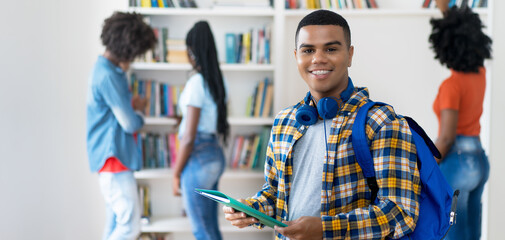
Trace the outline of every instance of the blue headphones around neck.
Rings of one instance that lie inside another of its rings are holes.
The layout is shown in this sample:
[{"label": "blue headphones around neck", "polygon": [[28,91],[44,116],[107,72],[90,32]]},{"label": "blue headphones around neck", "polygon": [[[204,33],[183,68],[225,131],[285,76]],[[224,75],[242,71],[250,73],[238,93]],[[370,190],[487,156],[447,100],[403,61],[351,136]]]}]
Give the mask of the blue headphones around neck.
[{"label": "blue headphones around neck", "polygon": [[[330,119],[334,118],[340,109],[341,106],[339,105],[338,100],[334,97],[326,97],[319,100],[317,104],[317,110],[315,106],[310,106],[310,102],[312,98],[309,90],[304,100],[304,105],[297,110],[296,116],[296,121],[303,125],[312,125],[316,123],[319,115],[324,119]],[[350,77],[348,79],[348,85],[346,89],[340,94],[340,99],[343,103],[347,101],[350,97],[354,91],[354,86]]]}]

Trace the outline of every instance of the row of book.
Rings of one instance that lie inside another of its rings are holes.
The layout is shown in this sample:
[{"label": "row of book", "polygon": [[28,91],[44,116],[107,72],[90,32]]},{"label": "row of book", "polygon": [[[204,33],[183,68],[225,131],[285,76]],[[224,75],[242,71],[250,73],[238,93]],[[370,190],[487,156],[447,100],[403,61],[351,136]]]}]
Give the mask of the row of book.
[{"label": "row of book", "polygon": [[374,0],[285,0],[285,8],[288,9],[353,9],[374,8],[378,8],[378,3]]},{"label": "row of book", "polygon": [[132,7],[156,8],[175,8],[173,7],[182,8],[196,8],[197,6],[195,0],[129,0],[129,6]]},{"label": "row of book", "polygon": [[142,168],[145,169],[164,168],[168,168],[174,165],[177,155],[177,151],[179,144],[179,140],[176,133],[167,133],[161,134],[155,133],[141,132],[137,134],[137,143],[138,150],[141,154],[142,158]]},{"label": "row of book", "polygon": [[247,117],[268,117],[272,116],[273,89],[273,83],[268,77],[263,80],[258,82],[256,86],[252,95],[248,97],[247,102],[246,108],[245,112]]},{"label": "row of book", "polygon": [[[142,157],[142,169],[156,169],[169,168],[175,165],[177,155],[177,151],[179,147],[179,140],[176,133],[163,133],[165,134],[155,133],[141,132],[137,134],[137,147]],[[270,134],[270,127],[263,127],[259,133],[244,135],[236,135],[232,142],[233,146],[230,150],[229,163],[229,168],[234,169],[262,169],[263,167],[266,150]]]},{"label": "row of book", "polygon": [[262,28],[254,28],[247,32],[237,33],[226,33],[225,37],[226,59],[226,63],[232,64],[233,63],[244,63],[267,64],[271,63],[270,53],[271,54],[271,26],[266,26]]},{"label": "row of book", "polygon": [[[467,6],[473,8],[483,8],[487,7],[487,0],[450,0],[448,5],[450,6],[448,7],[456,6],[460,7],[460,8],[466,5]],[[434,8],[436,7],[435,0],[424,0],[423,3],[423,8]]]},{"label": "row of book", "polygon": [[129,6],[133,7],[154,8],[202,8],[225,7],[271,7],[273,4],[273,0],[129,0]]},{"label": "row of book", "polygon": [[234,169],[255,169],[259,170],[263,169],[264,165],[266,151],[270,135],[270,127],[263,127],[259,134],[243,135],[236,135],[233,141],[233,145],[230,152],[229,163],[229,168]]},{"label": "row of book", "polygon": [[[148,51],[143,55],[134,60],[137,62],[153,62],[176,63],[189,63],[187,55],[185,39],[169,38],[169,29],[166,27],[153,27],[153,30],[157,39],[158,44],[156,45],[154,49]],[[145,17],[145,21],[149,23],[151,18]]]},{"label": "row of book", "polygon": [[144,112],[145,116],[164,117],[173,117],[181,115],[180,111],[177,106],[178,100],[181,93],[184,87],[183,85],[175,86],[149,79],[144,80],[138,79],[135,74],[131,74],[130,79],[130,88],[134,97],[138,95],[146,99],[147,103]]}]

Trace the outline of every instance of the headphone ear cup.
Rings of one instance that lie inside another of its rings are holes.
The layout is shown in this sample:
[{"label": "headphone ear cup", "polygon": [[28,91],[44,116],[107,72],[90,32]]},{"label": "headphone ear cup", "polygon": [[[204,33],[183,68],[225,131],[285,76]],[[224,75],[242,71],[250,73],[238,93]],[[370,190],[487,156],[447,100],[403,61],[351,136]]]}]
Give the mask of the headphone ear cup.
[{"label": "headphone ear cup", "polygon": [[331,119],[335,117],[339,109],[339,107],[338,102],[334,99],[330,97],[326,97],[328,98],[322,98],[322,99],[318,101],[317,108],[319,115],[320,116],[324,119]]},{"label": "headphone ear cup", "polygon": [[316,123],[318,118],[318,115],[317,110],[315,107],[308,105],[304,105],[300,108],[299,108],[297,112],[295,117],[297,122],[298,122],[303,125],[312,125]]}]

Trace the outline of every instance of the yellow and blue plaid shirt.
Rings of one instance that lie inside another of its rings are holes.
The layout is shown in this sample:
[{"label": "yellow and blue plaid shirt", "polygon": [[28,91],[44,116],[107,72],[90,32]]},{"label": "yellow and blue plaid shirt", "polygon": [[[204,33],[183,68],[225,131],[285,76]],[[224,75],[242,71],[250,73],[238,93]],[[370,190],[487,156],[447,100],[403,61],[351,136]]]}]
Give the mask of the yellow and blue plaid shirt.
[{"label": "yellow and blue plaid shirt", "polygon": [[[328,157],[324,158],[323,185],[321,192],[321,216],[324,239],[372,239],[399,238],[411,232],[415,227],[419,212],[419,204],[418,199],[421,191],[420,178],[417,166],[416,150],[408,124],[403,118],[398,117],[390,106],[373,107],[368,113],[366,131],[372,153],[379,191],[378,193],[379,203],[375,205],[370,204],[371,193],[355,156],[351,140],[352,127],[359,107],[369,101],[367,88],[355,88],[354,93],[344,105],[332,122],[328,142]],[[300,124],[295,120],[296,111],[304,104],[302,100],[296,105],[283,110],[276,116],[272,129],[265,162],[265,184],[256,196],[247,200],[251,206],[278,220],[286,220],[288,215],[289,194],[291,186],[293,145],[304,135],[308,127]],[[284,238],[278,233],[276,239]]]}]

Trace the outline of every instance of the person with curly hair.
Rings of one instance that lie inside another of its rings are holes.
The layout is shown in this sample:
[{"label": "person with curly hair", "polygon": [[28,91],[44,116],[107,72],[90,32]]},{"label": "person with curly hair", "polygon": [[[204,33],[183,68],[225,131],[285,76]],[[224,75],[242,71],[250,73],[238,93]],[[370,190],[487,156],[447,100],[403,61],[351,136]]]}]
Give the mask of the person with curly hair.
[{"label": "person with curly hair", "polygon": [[138,97],[132,97],[128,87],[126,73],[135,57],[139,56],[155,46],[157,40],[151,27],[144,22],[141,14],[116,12],[104,21],[101,36],[102,43],[106,48],[104,54],[98,57],[89,79],[87,97],[87,149],[90,171],[98,173],[99,183],[106,204],[106,224],[103,239],[112,240],[136,239],[140,231],[140,206],[137,191],[137,184],[132,172],[141,168],[142,159],[137,149],[134,133],[142,127],[144,123],[141,111],[145,108],[146,100]]},{"label": "person with curly hair", "polygon": [[482,211],[481,196],[489,174],[489,163],[480,141],[480,125],[479,120],[483,111],[483,105],[486,83],[486,71],[483,60],[491,58],[491,39],[482,31],[483,25],[478,15],[466,6],[459,8],[455,7],[449,8],[448,4],[449,0],[436,0],[437,5],[443,14],[443,19],[431,19],[432,31],[429,40],[435,53],[435,59],[439,60],[442,65],[446,65],[451,71],[451,75],[442,82],[433,105],[433,109],[439,121],[439,135],[435,143],[443,157],[437,160],[444,175],[452,187],[460,190],[457,208],[457,217],[455,226],[449,232],[447,239],[455,240],[480,239]]},{"label": "person with curly hair", "polygon": [[226,143],[229,127],[227,119],[227,94],[225,80],[220,69],[216,47],[212,31],[207,21],[199,21],[187,32],[186,41],[188,58],[195,72],[187,81],[179,99],[178,106],[182,113],[182,119],[179,129],[180,146],[178,152],[172,182],[174,196],[181,195],[191,224],[193,234],[197,240],[218,240],[222,239],[218,223],[218,206],[216,202],[202,197],[195,192],[194,188],[210,189],[217,190],[219,180],[225,168],[225,158],[219,139]]}]

